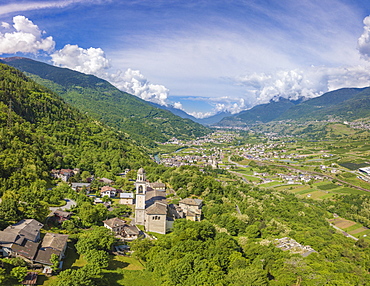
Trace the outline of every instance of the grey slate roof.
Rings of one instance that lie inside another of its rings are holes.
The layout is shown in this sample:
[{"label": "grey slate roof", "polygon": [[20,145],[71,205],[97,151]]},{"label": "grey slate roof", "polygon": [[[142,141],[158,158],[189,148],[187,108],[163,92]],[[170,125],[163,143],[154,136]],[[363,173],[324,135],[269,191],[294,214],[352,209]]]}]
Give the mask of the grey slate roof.
[{"label": "grey slate roof", "polygon": [[134,198],[134,194],[132,193],[120,193],[120,198],[123,199],[132,199]]},{"label": "grey slate roof", "polygon": [[23,239],[23,241],[20,245],[18,244],[13,244],[12,249],[12,251],[16,252],[17,254],[27,258],[28,259],[33,260],[37,252],[39,243],[34,242],[26,239]]},{"label": "grey slate roof", "polygon": [[52,248],[61,252],[64,248],[64,247],[68,240],[68,235],[59,234],[55,233],[46,233],[42,242],[41,248]]},{"label": "grey slate roof", "polygon": [[[25,219],[23,220],[22,220],[17,223],[7,227],[3,232],[4,233],[12,234],[16,234],[22,237],[35,242],[37,240],[40,230],[43,226],[44,225],[34,219]],[[9,234],[8,239],[10,236]]]},{"label": "grey slate roof", "polygon": [[192,205],[199,206],[201,205],[203,201],[200,199],[199,199],[186,198],[182,200],[178,203],[180,204],[180,203],[188,205]]},{"label": "grey slate roof", "polygon": [[43,264],[52,265],[52,263],[50,261],[52,253],[53,254],[60,255],[60,251],[50,248],[40,248],[35,259],[34,258],[35,262],[37,262]]},{"label": "grey slate roof", "polygon": [[156,202],[148,208],[146,209],[146,213],[149,215],[154,215],[152,214],[161,215],[166,215],[167,213],[167,204],[160,202]]},{"label": "grey slate roof", "polygon": [[115,217],[116,218],[112,218],[104,221],[102,222],[107,225],[111,228],[113,228],[126,225],[126,221],[123,220],[119,218]]}]

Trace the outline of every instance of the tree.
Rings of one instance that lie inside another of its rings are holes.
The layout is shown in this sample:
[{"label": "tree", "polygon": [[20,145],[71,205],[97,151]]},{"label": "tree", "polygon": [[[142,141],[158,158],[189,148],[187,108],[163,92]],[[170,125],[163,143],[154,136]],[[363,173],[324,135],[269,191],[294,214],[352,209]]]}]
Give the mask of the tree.
[{"label": "tree", "polygon": [[58,286],[89,286],[94,285],[92,279],[91,273],[88,272],[90,271],[86,271],[86,266],[76,270],[68,269],[64,271],[63,271],[58,275],[58,279],[55,285]]},{"label": "tree", "polygon": [[258,227],[259,226],[257,226],[253,224],[254,225],[250,225],[246,227],[245,232],[248,238],[255,238],[260,236],[260,231]]},{"label": "tree", "polygon": [[97,250],[101,250],[110,251],[111,247],[115,240],[114,235],[112,231],[102,226],[96,226],[91,229],[81,234],[80,235],[76,247],[79,254],[84,254],[93,249]]},{"label": "tree", "polygon": [[20,266],[16,267],[15,267],[12,269],[10,274],[19,282],[22,282],[26,276],[28,272],[27,267],[23,267]]},{"label": "tree", "polygon": [[87,182],[87,178],[91,177],[91,176],[90,172],[86,171],[83,171],[81,174],[81,179],[83,182]]},{"label": "tree", "polygon": [[109,257],[108,253],[104,250],[99,250],[91,249],[84,253],[84,255],[89,265],[92,265],[101,269],[106,268],[108,267],[109,261]]},{"label": "tree", "polygon": [[50,262],[53,264],[51,267],[53,271],[55,271],[59,269],[59,256],[53,253],[54,254],[51,254]]},{"label": "tree", "polygon": [[67,231],[71,232],[76,229],[75,223],[71,220],[65,220],[64,222],[63,220],[62,227],[63,228],[67,230]]},{"label": "tree", "polygon": [[5,285],[4,282],[6,281],[7,277],[6,270],[4,268],[0,268],[0,285]]},{"label": "tree", "polygon": [[229,273],[226,280],[230,285],[241,286],[261,286],[268,285],[267,273],[264,270],[256,268],[249,267],[244,269],[238,268],[234,269],[231,271]]},{"label": "tree", "polygon": [[88,202],[84,202],[79,206],[78,210],[78,214],[82,222],[85,226],[89,226],[105,219],[107,215],[108,211],[106,207],[102,204],[94,205]]},{"label": "tree", "polygon": [[361,248],[365,248],[369,247],[369,243],[367,241],[366,242],[364,238],[359,239],[358,241],[356,241],[355,245]]}]

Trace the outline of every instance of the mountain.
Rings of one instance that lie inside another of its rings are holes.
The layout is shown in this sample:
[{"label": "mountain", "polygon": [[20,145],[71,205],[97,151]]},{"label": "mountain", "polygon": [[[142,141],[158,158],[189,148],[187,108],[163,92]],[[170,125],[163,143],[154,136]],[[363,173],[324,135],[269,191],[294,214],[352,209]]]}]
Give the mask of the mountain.
[{"label": "mountain", "polygon": [[158,108],[159,108],[170,111],[171,112],[175,115],[179,116],[183,118],[189,119],[193,121],[201,124],[207,126],[207,125],[211,125],[223,119],[223,118],[231,115],[231,113],[227,112],[220,112],[214,115],[204,118],[197,118],[189,114],[182,110],[175,108],[172,106],[165,106],[154,103],[149,103]]},{"label": "mountain", "polygon": [[212,116],[204,118],[198,118],[197,117],[196,122],[200,123],[204,125],[211,125],[220,121],[224,118],[232,115],[228,112],[220,112]]},{"label": "mountain", "polygon": [[[358,106],[351,106],[350,102],[362,94],[360,93],[366,92],[366,88],[343,88],[334,91],[328,92],[316,98],[312,98],[297,105],[291,108],[279,116],[277,120],[319,120],[328,119],[329,116],[338,116],[344,119],[349,119],[346,114],[348,112],[353,114],[358,112]],[[347,111],[344,112],[339,112],[338,107],[340,106]]]},{"label": "mountain", "polygon": [[304,101],[292,101],[282,98],[277,101],[271,101],[267,104],[258,105],[249,110],[244,111],[231,117],[227,117],[220,121],[217,125],[224,126],[242,126],[250,124],[272,122],[270,121],[291,120],[303,121],[318,120],[326,120],[334,118],[345,120],[352,120],[369,117],[370,115],[370,88],[344,88],[329,92],[318,97],[309,99]]},{"label": "mountain", "polygon": [[192,138],[204,135],[210,132],[209,129],[188,119],[184,119],[173,114],[169,111],[154,107],[146,101],[142,100],[137,97],[119,90],[106,81],[92,75],[88,75],[65,68],[60,68],[26,58],[13,57],[11,58],[2,58],[2,61],[24,72],[34,80],[39,83],[49,88],[61,96],[64,100],[90,116],[111,126],[129,135],[140,144],[148,146],[155,145],[155,141],[160,142],[164,142],[173,137],[183,139]]},{"label": "mountain", "polygon": [[[100,177],[111,177],[127,168],[134,169],[151,162],[149,156],[139,147],[116,131],[82,113],[68,104],[56,94],[33,81],[14,68],[0,63],[0,191],[0,195],[7,191],[23,192],[30,194],[34,190],[41,192],[33,195],[38,199],[50,184],[50,169],[77,168],[91,172]],[[54,195],[48,193],[48,198]]]},{"label": "mountain", "polygon": [[170,105],[166,106],[157,104],[152,102],[148,102],[152,105],[157,108],[169,111],[175,115],[185,119],[189,119],[195,122],[199,123],[195,117],[191,115],[180,109],[178,109]]},{"label": "mountain", "polygon": [[296,102],[294,102],[284,98],[280,98],[277,100],[272,100],[268,103],[255,106],[248,110],[243,111],[235,115],[224,118],[219,122],[214,125],[223,126],[233,126],[258,123],[259,122],[265,123],[273,120],[277,118],[281,115],[286,111],[294,106]]}]

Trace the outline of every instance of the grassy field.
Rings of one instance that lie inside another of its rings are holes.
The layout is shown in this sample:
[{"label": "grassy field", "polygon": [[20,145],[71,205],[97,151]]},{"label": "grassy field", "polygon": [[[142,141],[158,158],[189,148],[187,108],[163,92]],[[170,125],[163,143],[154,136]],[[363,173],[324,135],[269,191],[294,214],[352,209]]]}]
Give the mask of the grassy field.
[{"label": "grassy field", "polygon": [[[140,261],[135,258],[127,256],[117,256],[111,255],[108,268],[103,270],[103,276],[109,281],[109,285],[115,286],[118,285],[132,286],[137,285],[159,285],[153,277],[152,273],[145,271],[145,266]],[[68,245],[66,254],[67,259],[64,261],[63,270],[68,269],[78,269],[87,264],[85,259],[77,253],[73,245]],[[38,281],[38,285],[52,286],[54,281],[58,278],[56,276],[48,277],[44,275],[40,275]],[[144,284],[146,280],[148,284]]]},{"label": "grassy field", "polygon": [[278,185],[281,185],[282,183],[278,181],[272,181],[274,182],[265,183],[258,185],[261,187],[267,188],[272,187],[274,187]]},{"label": "grassy field", "polygon": [[355,237],[361,239],[359,238],[363,238],[366,240],[370,242],[370,237],[368,237],[370,234],[370,229],[369,229],[365,227],[361,224],[353,221],[342,218],[337,218],[333,219],[330,219],[329,222]]},{"label": "grassy field", "polygon": [[160,285],[160,281],[154,277],[152,273],[144,270],[144,265],[138,260],[132,257],[122,256],[112,256],[107,269],[103,270],[103,274],[105,278],[109,281],[109,285],[114,286],[122,285],[127,286],[139,286],[154,285],[152,286]]}]

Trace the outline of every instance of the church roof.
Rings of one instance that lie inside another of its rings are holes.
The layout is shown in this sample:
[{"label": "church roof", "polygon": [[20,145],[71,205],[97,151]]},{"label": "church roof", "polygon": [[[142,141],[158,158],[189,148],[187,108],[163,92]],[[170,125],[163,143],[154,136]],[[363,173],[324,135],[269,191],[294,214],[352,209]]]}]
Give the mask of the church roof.
[{"label": "church roof", "polygon": [[149,215],[166,215],[167,213],[167,204],[160,202],[156,202],[148,208],[146,209],[146,213]]},{"label": "church roof", "polygon": [[202,200],[200,199],[198,199],[186,198],[182,200],[178,203],[180,204],[180,203],[188,205],[200,206],[202,204]]},{"label": "church roof", "polygon": [[164,202],[166,199],[166,194],[164,191],[156,190],[148,190],[145,195],[146,207],[148,207],[152,205],[156,202]]},{"label": "church roof", "polygon": [[145,174],[145,170],[142,168],[140,168],[137,173],[140,174]]}]

